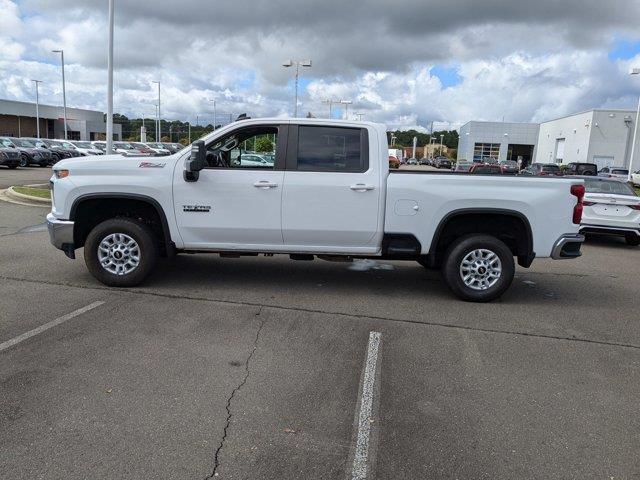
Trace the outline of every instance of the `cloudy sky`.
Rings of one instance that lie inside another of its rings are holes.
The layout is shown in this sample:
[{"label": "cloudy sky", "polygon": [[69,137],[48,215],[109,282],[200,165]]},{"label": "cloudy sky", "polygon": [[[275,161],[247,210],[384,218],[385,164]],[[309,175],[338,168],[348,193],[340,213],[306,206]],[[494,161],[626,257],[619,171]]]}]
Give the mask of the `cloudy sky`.
[{"label": "cloudy sky", "polygon": [[[585,109],[602,107],[635,108],[640,90],[640,78],[628,75],[630,66],[640,66],[640,0],[361,0],[357,1],[337,0],[116,0],[115,79],[114,111],[131,116],[153,116],[156,93],[154,79],[162,82],[163,118],[196,121],[196,115],[210,123],[213,109],[209,100],[215,98],[218,112],[247,113],[253,117],[293,113],[293,71],[280,66],[285,59],[311,59],[314,65],[301,71],[299,112],[328,116],[327,98],[353,100],[349,113],[363,113],[366,119],[384,122],[393,128],[457,125],[473,120],[540,121]],[[106,110],[107,0],[0,0],[0,98],[34,101],[33,78],[42,80],[41,103],[61,104],[60,58],[51,49],[65,49],[68,106]],[[334,106],[334,117],[342,113]]]}]

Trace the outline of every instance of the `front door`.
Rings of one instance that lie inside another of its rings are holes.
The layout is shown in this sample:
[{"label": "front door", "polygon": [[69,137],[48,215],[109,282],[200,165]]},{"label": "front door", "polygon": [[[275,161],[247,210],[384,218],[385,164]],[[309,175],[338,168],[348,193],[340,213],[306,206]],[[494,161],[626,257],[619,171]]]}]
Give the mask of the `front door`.
[{"label": "front door", "polygon": [[250,250],[282,246],[281,215],[281,199],[284,171],[284,149],[280,145],[287,140],[280,132],[286,132],[286,126],[274,125],[260,125],[241,127],[211,141],[207,146],[207,168],[201,171],[197,182],[187,182],[182,179],[183,168],[177,167],[174,176],[174,207],[180,233],[186,249],[227,249]]}]

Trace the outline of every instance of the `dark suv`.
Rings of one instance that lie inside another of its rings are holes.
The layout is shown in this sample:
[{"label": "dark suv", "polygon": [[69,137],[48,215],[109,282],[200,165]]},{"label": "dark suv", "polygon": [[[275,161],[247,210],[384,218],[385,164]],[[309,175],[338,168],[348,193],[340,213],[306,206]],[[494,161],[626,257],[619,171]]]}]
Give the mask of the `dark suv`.
[{"label": "dark suv", "polygon": [[22,167],[26,167],[32,164],[36,164],[42,167],[48,166],[52,161],[53,157],[50,151],[45,148],[39,148],[31,141],[18,138],[1,137],[0,142],[4,146],[17,148],[20,153],[20,158],[19,165]]},{"label": "dark suv", "polygon": [[558,164],[550,164],[534,163],[520,172],[521,175],[544,176],[562,176],[562,172]]},{"label": "dark suv", "polygon": [[79,152],[65,147],[59,142],[54,140],[38,138],[31,138],[25,137],[20,140],[26,140],[32,143],[37,147],[46,149],[50,152],[52,156],[50,164],[54,164],[63,159],[76,157],[81,155]]},{"label": "dark suv", "polygon": [[592,176],[596,176],[598,172],[598,168],[596,164],[590,163],[572,162],[567,165],[567,174],[570,175]]}]

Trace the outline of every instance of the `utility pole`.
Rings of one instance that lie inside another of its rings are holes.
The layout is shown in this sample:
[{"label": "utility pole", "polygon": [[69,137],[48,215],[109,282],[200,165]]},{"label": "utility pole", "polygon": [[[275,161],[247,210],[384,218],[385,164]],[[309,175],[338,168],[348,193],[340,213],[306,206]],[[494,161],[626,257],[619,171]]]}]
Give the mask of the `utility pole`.
[{"label": "utility pole", "polygon": [[215,132],[217,121],[216,104],[216,100],[214,99],[209,99],[209,101],[213,103],[213,129]]},{"label": "utility pole", "polygon": [[109,19],[108,42],[108,59],[107,66],[108,70],[107,101],[106,135],[106,154],[108,155],[113,153],[113,47],[114,25],[114,0],[109,0]]},{"label": "utility pole", "polygon": [[39,80],[32,80],[33,83],[34,81],[36,93],[36,127],[37,135],[36,133],[38,140],[40,137],[40,128],[39,107],[39,93],[38,89],[39,83],[43,82]]},{"label": "utility pole", "polygon": [[152,81],[152,83],[156,83],[158,86],[158,94],[157,115],[158,119],[157,136],[156,141],[159,142],[161,141],[161,86],[160,81]]}]

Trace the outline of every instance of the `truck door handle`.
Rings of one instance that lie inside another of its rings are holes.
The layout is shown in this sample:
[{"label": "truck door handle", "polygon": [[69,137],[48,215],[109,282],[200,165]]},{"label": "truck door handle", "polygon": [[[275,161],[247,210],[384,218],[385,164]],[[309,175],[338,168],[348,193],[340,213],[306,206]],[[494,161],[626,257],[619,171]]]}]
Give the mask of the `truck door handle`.
[{"label": "truck door handle", "polygon": [[275,188],[279,185],[265,180],[261,180],[254,183],[254,187],[259,188],[266,189]]},{"label": "truck door handle", "polygon": [[371,185],[367,185],[362,183],[358,183],[358,184],[351,185],[350,188],[352,190],[361,192],[373,190],[375,189],[375,186]]}]

